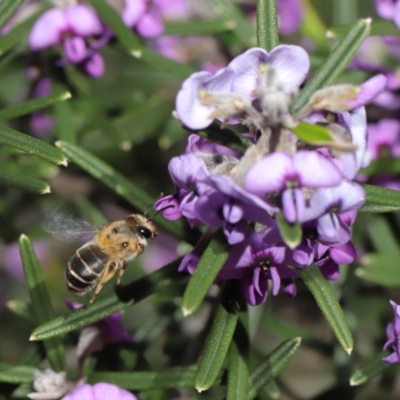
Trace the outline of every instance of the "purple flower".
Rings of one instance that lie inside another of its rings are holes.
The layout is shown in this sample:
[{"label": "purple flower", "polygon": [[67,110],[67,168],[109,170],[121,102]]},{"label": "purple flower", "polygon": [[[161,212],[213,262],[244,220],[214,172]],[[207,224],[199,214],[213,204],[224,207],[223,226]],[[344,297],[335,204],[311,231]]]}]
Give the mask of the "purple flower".
[{"label": "purple flower", "polygon": [[375,4],[376,10],[379,16],[384,19],[393,20],[397,27],[400,28],[400,1],[398,0],[375,0]]},{"label": "purple flower", "polygon": [[137,400],[137,397],[130,392],[115,385],[101,382],[94,385],[84,384],[76,388],[61,399],[62,400]]},{"label": "purple flower", "polygon": [[291,92],[299,87],[305,78],[309,70],[310,63],[308,55],[300,46],[288,45],[281,45],[276,47],[269,53],[261,48],[253,48],[236,57],[227,67],[234,71],[234,76],[232,88],[233,92],[247,98],[254,98],[254,91],[258,88],[260,75],[264,72],[267,67],[272,67],[277,75],[277,79],[283,86],[285,93]]},{"label": "purple flower", "polygon": [[95,12],[90,6],[82,4],[77,4],[68,6],[64,8],[54,8],[47,11],[36,21],[30,33],[28,40],[30,48],[35,51],[44,49],[58,44],[62,45],[67,60],[61,61],[61,65],[69,62],[81,65],[90,76],[97,77],[102,75],[104,71],[104,64],[102,58],[97,52],[96,46],[92,47],[88,46],[87,38],[93,36],[99,36],[105,32],[104,26]]},{"label": "purple flower", "polygon": [[281,287],[281,280],[288,280],[291,285],[293,279],[297,277],[297,274],[287,266],[286,254],[288,249],[282,242],[277,229],[268,229],[262,234],[254,232],[247,237],[246,240],[233,248],[229,257],[219,275],[219,278],[226,279],[242,279],[242,292],[247,302],[251,305],[256,305],[265,301],[267,296],[268,286],[268,281],[272,282],[273,289],[272,290],[273,295],[277,295]]},{"label": "purple flower", "polygon": [[303,20],[304,14],[304,5],[302,4],[302,0],[278,0],[277,5],[279,21],[279,30],[282,35],[289,35],[294,33],[300,29]]},{"label": "purple flower", "polygon": [[104,30],[101,22],[94,10],[90,7],[86,5],[72,5],[63,9],[59,8],[54,8],[47,11],[35,22],[28,39],[31,49],[36,50],[40,50],[63,42],[70,35],[74,38],[101,34]]},{"label": "purple flower", "polygon": [[350,240],[351,232],[351,225],[347,221],[340,218],[340,214],[345,214],[349,212],[358,210],[365,202],[365,193],[362,187],[353,182],[344,181],[339,185],[332,188],[323,188],[319,189],[314,193],[309,201],[309,204],[305,212],[304,221],[309,221],[317,219],[318,241],[328,246],[344,244]]},{"label": "purple flower", "polygon": [[149,0],[125,0],[125,6],[122,15],[122,19],[125,24],[136,31],[142,36],[147,38],[151,38],[161,35],[164,29],[164,25],[156,3],[153,8]]},{"label": "purple flower", "polygon": [[308,151],[299,151],[291,157],[287,154],[282,152],[276,152],[265,157],[253,166],[247,175],[245,182],[245,188],[256,195],[263,196],[268,193],[282,192],[282,202],[284,215],[289,222],[299,221],[303,220],[306,206],[302,188],[315,188],[335,186],[341,182],[343,178],[340,172],[329,159],[316,152]]},{"label": "purple flower", "polygon": [[386,156],[396,157],[400,157],[400,121],[393,119],[382,119],[375,124],[368,124],[368,149],[373,159]]},{"label": "purple flower", "polygon": [[225,68],[220,70],[214,75],[209,72],[204,71],[195,73],[185,80],[180,91],[178,93],[176,100],[176,110],[182,123],[192,129],[202,129],[210,125],[213,119],[212,116],[215,109],[212,105],[203,104],[202,100],[207,93],[229,92],[231,88],[231,81],[233,73],[231,70]]},{"label": "purple flower", "polygon": [[393,364],[396,364],[400,362],[400,306],[394,302],[390,300],[394,313],[394,320],[390,323],[388,325],[386,329],[387,341],[384,346],[383,350],[389,349],[393,351],[389,356],[384,358],[383,361]]}]

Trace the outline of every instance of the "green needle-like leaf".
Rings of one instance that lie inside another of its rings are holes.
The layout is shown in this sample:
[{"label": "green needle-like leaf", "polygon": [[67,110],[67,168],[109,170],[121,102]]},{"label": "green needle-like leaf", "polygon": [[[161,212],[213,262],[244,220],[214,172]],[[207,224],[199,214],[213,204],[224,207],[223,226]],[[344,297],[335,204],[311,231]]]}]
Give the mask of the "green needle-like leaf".
[{"label": "green needle-like leaf", "polygon": [[129,54],[135,57],[141,57],[142,53],[142,47],[138,38],[129,27],[124,24],[121,17],[107,2],[103,0],[87,0],[93,7],[104,21],[111,29],[115,34],[120,41],[123,46]]},{"label": "green needle-like leaf", "polygon": [[227,353],[233,337],[238,320],[239,314],[239,308],[237,303],[232,300],[229,283],[224,290],[224,295],[222,300],[218,307],[209,336],[206,342],[205,347],[201,356],[194,380],[194,387],[200,392],[209,389],[215,382],[221,370]]},{"label": "green needle-like leaf", "polygon": [[26,101],[26,102],[22,104],[14,105],[8,107],[0,110],[0,120],[7,120],[29,114],[37,110],[45,108],[54,104],[58,102],[67,100],[72,97],[69,91],[65,91],[57,93]]},{"label": "green needle-like leaf", "polygon": [[365,383],[376,376],[382,373],[389,368],[392,367],[392,364],[383,361],[382,359],[388,355],[388,352],[382,352],[376,356],[371,360],[354,371],[350,378],[350,386],[357,386]]},{"label": "green needle-like leaf", "polygon": [[214,281],[229,255],[227,246],[221,235],[216,235],[211,241],[202,255],[185,291],[182,302],[182,309],[185,316],[192,314],[198,309],[213,283]]},{"label": "green needle-like leaf", "polygon": [[[11,50],[10,54],[14,52],[15,54],[21,52],[22,48],[21,43],[27,45],[26,40],[23,39],[29,32],[33,23],[38,19],[38,13],[33,13],[35,14],[13,27],[11,31],[7,33],[0,37],[0,55],[4,55],[7,51]],[[16,4],[18,2],[12,2]],[[17,46],[18,43],[21,46]],[[0,5],[3,4],[1,1]],[[3,62],[4,56],[2,60]]]},{"label": "green needle-like leaf", "polygon": [[0,362],[0,382],[5,382],[14,384],[29,383],[33,381],[33,372],[35,368],[34,366],[19,365],[15,366],[11,364]]},{"label": "green needle-like leaf", "polygon": [[324,316],[331,327],[336,337],[341,345],[348,354],[352,353],[353,347],[353,338],[350,329],[346,320],[342,309],[339,304],[331,287],[317,266],[311,264],[311,266],[302,270],[296,270],[313,295]]},{"label": "green needle-like leaf", "polygon": [[386,287],[395,288],[400,287],[400,273],[398,257],[388,254],[383,254],[379,253],[377,254],[366,254],[361,258],[362,266],[356,269],[356,275],[363,279]]},{"label": "green needle-like leaf", "polygon": [[[154,198],[152,198],[145,192],[131,181],[115,170],[105,162],[83,149],[70,143],[59,141],[55,144],[66,155],[81,168],[89,174],[100,181],[122,197],[139,210],[146,210],[150,204],[154,203]],[[181,239],[187,239],[183,223],[175,222],[173,223],[159,216],[155,218],[156,224],[177,237]]]},{"label": "green needle-like leaf", "polygon": [[59,102],[55,104],[56,129],[57,139],[61,140],[69,143],[76,144],[76,138],[77,134],[76,121],[73,110],[71,106],[71,102]]},{"label": "green needle-like leaf", "polygon": [[294,249],[301,243],[302,237],[302,230],[301,226],[299,222],[289,223],[285,218],[281,211],[277,216],[276,220],[277,220],[279,230],[283,240],[289,248]]},{"label": "green needle-like leaf", "polygon": [[45,182],[41,180],[24,174],[16,173],[8,171],[3,171],[0,165],[0,185],[7,187],[10,187],[18,189],[37,194],[43,194],[50,193],[50,186]]},{"label": "green needle-like leaf", "polygon": [[175,368],[163,371],[148,371],[126,372],[94,372],[89,375],[89,383],[106,382],[131,390],[143,390],[166,389],[175,389],[192,388],[195,372],[196,371],[195,367],[181,368]]},{"label": "green needle-like leaf", "polygon": [[13,312],[17,315],[33,324],[37,322],[32,309],[32,305],[22,300],[14,300],[7,302],[7,307]]},{"label": "green needle-like leaf", "polygon": [[252,26],[248,21],[243,14],[234,3],[230,0],[209,0],[209,1],[218,17],[225,17],[230,24],[234,29],[233,33],[248,47],[254,47],[257,41],[255,32]]},{"label": "green needle-like leaf", "polygon": [[277,11],[276,0],[257,0],[257,46],[266,49],[264,50],[271,51],[275,47],[279,45],[278,18]]},{"label": "green needle-like leaf", "polygon": [[246,399],[251,400],[256,396],[259,389],[268,383],[271,379],[275,378],[286,365],[294,355],[298,349],[301,343],[301,338],[297,337],[286,341],[281,344],[276,348],[250,373],[249,380],[249,390]]},{"label": "green needle-like leaf", "polygon": [[[55,315],[45,283],[41,267],[36,256],[30,240],[27,236],[21,235],[19,242],[20,253],[21,257],[26,281],[36,319],[38,323],[45,323],[55,317]],[[65,350],[59,338],[55,338],[44,342],[47,357],[52,368],[57,371],[65,371],[66,367]]]},{"label": "green needle-like leaf", "polygon": [[1,28],[5,25],[8,20],[14,13],[24,1],[25,0],[2,0],[0,3],[0,28]]},{"label": "green needle-like leaf", "polygon": [[42,141],[25,134],[9,128],[0,124],[0,143],[17,149],[30,154],[34,154],[46,160],[59,165],[67,166],[67,159],[61,151],[54,147]]},{"label": "green needle-like leaf", "polygon": [[40,326],[34,330],[31,336],[31,340],[43,340],[57,336],[83,327],[104,319],[106,317],[123,310],[144,299],[152,294],[185,277],[185,274],[178,272],[178,267],[182,259],[177,259],[166,266],[144,277],[125,286],[117,287],[117,293],[98,299],[92,304],[86,305],[63,316],[58,317]]},{"label": "green needle-like leaf", "polygon": [[194,68],[189,66],[190,65],[180,63],[176,61],[165,57],[150,48],[147,47],[143,49],[143,53],[140,61],[141,61],[153,67],[175,76],[181,79],[187,78],[190,75],[196,71]]},{"label": "green needle-like leaf", "polygon": [[317,90],[332,84],[334,81],[347,66],[354,56],[365,39],[369,35],[371,20],[369,19],[357,21],[351,28],[347,34],[337,45],[320,68],[316,71],[315,75],[311,78],[302,90],[293,105],[292,112],[295,113],[299,111],[307,102],[312,94]]},{"label": "green needle-like leaf", "polygon": [[179,21],[171,22],[167,22],[165,25],[164,35],[192,36],[197,35],[210,35],[221,32],[229,31],[234,28],[233,24],[225,19],[211,19],[207,20]]},{"label": "green needle-like leaf", "polygon": [[360,212],[372,212],[376,213],[387,212],[395,211],[400,209],[400,191],[388,189],[381,187],[366,184],[362,184],[366,194],[366,203],[360,210]]},{"label": "green needle-like leaf", "polygon": [[249,371],[246,358],[246,354],[241,354],[240,350],[238,349],[238,345],[232,341],[229,353],[228,377],[227,388],[227,400],[240,400],[245,399],[248,391],[248,387]]}]

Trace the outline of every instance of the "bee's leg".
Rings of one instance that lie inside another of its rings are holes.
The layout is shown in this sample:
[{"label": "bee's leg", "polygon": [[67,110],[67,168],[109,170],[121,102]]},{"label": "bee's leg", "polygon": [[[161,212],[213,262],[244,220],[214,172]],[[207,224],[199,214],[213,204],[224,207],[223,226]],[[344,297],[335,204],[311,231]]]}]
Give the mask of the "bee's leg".
[{"label": "bee's leg", "polygon": [[117,284],[118,285],[119,285],[122,277],[128,264],[126,263],[128,262],[124,261],[120,264],[119,269],[118,277]]},{"label": "bee's leg", "polygon": [[92,297],[89,303],[91,303],[94,301],[98,294],[101,290],[105,283],[111,279],[115,274],[117,270],[117,264],[114,262],[110,262],[112,263],[107,264],[96,286]]}]

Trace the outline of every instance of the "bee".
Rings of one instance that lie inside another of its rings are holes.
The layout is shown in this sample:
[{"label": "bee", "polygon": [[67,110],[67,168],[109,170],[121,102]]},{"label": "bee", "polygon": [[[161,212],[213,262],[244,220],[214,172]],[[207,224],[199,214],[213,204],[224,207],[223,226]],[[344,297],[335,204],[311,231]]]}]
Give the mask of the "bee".
[{"label": "bee", "polygon": [[142,253],[150,240],[157,236],[156,227],[151,218],[147,218],[144,214],[129,214],[125,219],[112,222],[96,230],[86,221],[65,218],[61,215],[54,214],[49,222],[45,223],[44,229],[57,238],[65,241],[74,240],[89,235],[95,235],[92,239],[79,248],[69,260],[65,272],[65,278],[68,290],[76,296],[82,296],[94,289],[93,295],[89,303],[93,302],[105,284],[118,272],[117,284],[119,284],[129,261],[133,260]]}]

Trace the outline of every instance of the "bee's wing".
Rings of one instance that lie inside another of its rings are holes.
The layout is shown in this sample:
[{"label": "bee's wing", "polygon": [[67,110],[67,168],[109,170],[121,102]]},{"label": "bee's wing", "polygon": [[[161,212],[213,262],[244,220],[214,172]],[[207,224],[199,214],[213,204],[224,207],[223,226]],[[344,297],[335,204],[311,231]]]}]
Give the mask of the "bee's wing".
[{"label": "bee's wing", "polygon": [[48,232],[54,237],[59,240],[64,241],[91,240],[99,231],[88,222],[84,220],[68,217],[63,214],[59,213],[53,213],[47,217],[42,225],[43,229]]}]

